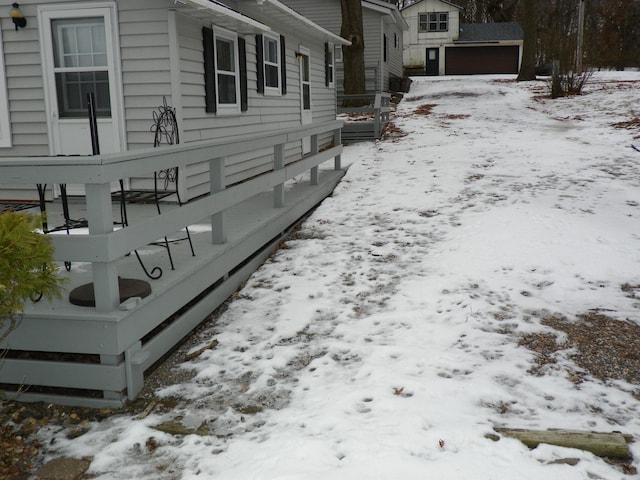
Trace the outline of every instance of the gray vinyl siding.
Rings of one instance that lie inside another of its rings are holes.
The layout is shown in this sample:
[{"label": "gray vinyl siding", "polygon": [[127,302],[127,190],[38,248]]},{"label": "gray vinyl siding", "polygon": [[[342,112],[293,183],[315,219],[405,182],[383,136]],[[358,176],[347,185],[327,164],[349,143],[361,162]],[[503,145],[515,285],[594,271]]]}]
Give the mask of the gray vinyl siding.
[{"label": "gray vinyl siding", "polygon": [[118,0],[118,12],[125,125],[127,149],[148,148],[153,145],[153,135],[150,130],[153,119],[152,112],[162,105],[163,97],[167,98],[167,103],[172,104],[169,56],[168,13],[167,2],[154,0]]},{"label": "gray vinyl siding", "polygon": [[[244,35],[246,45],[248,100],[248,110],[239,114],[227,115],[207,113],[204,108],[204,97],[205,93],[201,25],[195,25],[192,19],[178,15],[178,29],[180,54],[184,141],[193,141],[212,138],[231,137],[297,126],[301,125],[301,111],[299,65],[294,53],[300,45],[310,49],[313,123],[336,119],[335,90],[324,86],[324,42],[318,39],[300,38],[291,33],[287,25],[274,24],[267,19],[255,18],[270,25],[274,34],[281,34],[285,36],[286,50],[287,94],[278,96],[269,96],[257,92],[256,53],[255,35]],[[273,156],[269,149],[227,159],[227,184],[235,183],[271,170]],[[185,179],[189,197],[194,197],[209,190],[208,165],[190,165]],[[287,145],[285,158],[290,160],[299,157],[301,150],[300,142]],[[330,142],[330,138],[321,138],[319,143],[323,146]]]},{"label": "gray vinyl siding", "polygon": [[[385,82],[386,80],[385,90],[388,89],[388,82],[390,77],[402,77],[403,73],[403,31],[395,24],[385,24],[385,32],[388,38],[388,59],[385,65]],[[394,44],[394,33],[397,39],[397,48]]]},{"label": "gray vinyl siding", "polygon": [[[366,86],[367,90],[388,90],[390,75],[402,76],[402,32],[398,25],[392,22],[384,23],[389,16],[365,7],[363,11],[363,27],[365,47],[365,66]],[[341,6],[339,0],[325,0],[321,2],[316,0],[281,0],[287,5],[328,30],[339,35],[341,28]],[[336,62],[336,87],[342,91],[344,73],[343,63]],[[386,32],[389,39],[388,62],[383,61],[383,36]],[[393,48],[393,32],[398,36],[399,48]]]},{"label": "gray vinyl siding", "polygon": [[[7,15],[0,16],[2,40],[3,44],[8,106],[10,114],[11,147],[0,149],[0,157],[46,155],[50,154],[45,110],[44,87],[41,64],[39,34],[36,11],[37,6],[21,1],[20,6],[24,15],[30,18],[26,27],[16,32],[13,24]],[[26,185],[22,188],[16,184],[9,188],[5,188],[0,184],[2,198],[21,200],[33,200],[37,198],[35,185]],[[9,3],[1,7],[8,11]]]},{"label": "gray vinyl siding", "polygon": [[[2,17],[2,30],[8,102],[10,115],[12,147],[8,148],[0,148],[0,156],[49,155],[47,127],[45,114],[44,91],[39,43],[39,34],[37,22],[29,22],[25,28],[16,33],[10,19]],[[21,8],[24,14],[36,18],[36,5],[21,4]]]},{"label": "gray vinyl siding", "polygon": [[383,54],[382,45],[383,41],[382,22],[382,16],[378,13],[363,7],[363,27],[365,47],[365,70],[367,78],[367,90],[379,90],[384,88],[380,81],[383,58]]},{"label": "gray vinyl siding", "polygon": [[[128,148],[148,147],[153,143],[149,130],[152,120],[151,111],[161,104],[163,95],[170,95],[168,57],[167,15],[169,2],[153,0],[117,0],[118,24],[125,113],[125,125]],[[2,26],[9,105],[11,116],[12,148],[0,148],[0,156],[49,155],[50,151],[45,109],[43,72],[41,66],[40,37],[37,6],[62,3],[55,0],[45,0],[36,2],[20,2],[21,9],[29,20],[26,28],[19,31],[19,35],[5,35],[13,26],[9,19],[2,18]],[[80,2],[63,2],[90,4],[99,2],[84,1]]]}]

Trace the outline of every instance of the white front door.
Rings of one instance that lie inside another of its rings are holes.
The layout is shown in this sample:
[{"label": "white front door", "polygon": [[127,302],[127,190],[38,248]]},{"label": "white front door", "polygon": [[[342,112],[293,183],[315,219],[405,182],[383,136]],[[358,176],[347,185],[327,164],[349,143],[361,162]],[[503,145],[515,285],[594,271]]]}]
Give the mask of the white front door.
[{"label": "white front door", "polygon": [[121,86],[115,14],[115,7],[109,5],[99,6],[88,4],[73,4],[65,7],[41,7],[40,12],[41,39],[44,73],[46,87],[47,113],[52,155],[85,155],[93,153],[88,115],[87,93],[94,93],[100,154],[124,150],[122,127],[123,123],[121,96]]},{"label": "white front door", "polygon": [[[300,58],[299,62],[300,68],[300,81],[301,103],[301,121],[302,125],[311,124],[313,120],[312,117],[311,79],[310,50],[307,48],[299,46],[299,50]],[[302,143],[303,153],[310,153],[310,136],[302,139]]]}]

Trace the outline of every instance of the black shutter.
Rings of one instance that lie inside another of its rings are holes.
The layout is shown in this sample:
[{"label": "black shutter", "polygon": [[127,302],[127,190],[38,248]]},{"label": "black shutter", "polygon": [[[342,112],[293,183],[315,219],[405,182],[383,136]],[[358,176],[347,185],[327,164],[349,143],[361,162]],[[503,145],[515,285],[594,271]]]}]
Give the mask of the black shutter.
[{"label": "black shutter", "polygon": [[257,79],[257,92],[264,93],[264,57],[263,36],[259,34],[255,36],[256,40],[256,57]]},{"label": "black shutter", "polygon": [[325,86],[329,87],[330,83],[330,60],[329,43],[325,42],[324,47],[324,51],[325,59],[324,63],[325,73]]},{"label": "black shutter", "polygon": [[287,82],[286,61],[287,63],[286,48],[285,38],[282,34],[280,37],[281,61],[281,92],[284,96],[287,92]]},{"label": "black shutter", "polygon": [[217,111],[216,92],[216,76],[214,50],[214,39],[213,30],[204,26],[202,29],[203,39],[204,71],[205,93],[205,111],[209,113],[214,113]]},{"label": "black shutter", "polygon": [[386,34],[383,34],[383,61],[386,62],[387,62],[388,46],[388,40]]},{"label": "black shutter", "polygon": [[248,111],[248,97],[247,74],[246,49],[246,43],[244,38],[238,37],[239,63],[240,85],[240,97],[241,111]]}]

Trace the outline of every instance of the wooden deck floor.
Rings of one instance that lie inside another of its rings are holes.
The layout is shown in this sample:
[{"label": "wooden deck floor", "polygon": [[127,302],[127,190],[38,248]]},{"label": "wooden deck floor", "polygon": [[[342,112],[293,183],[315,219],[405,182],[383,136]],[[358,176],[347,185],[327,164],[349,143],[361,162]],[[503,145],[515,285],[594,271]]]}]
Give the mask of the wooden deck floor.
[{"label": "wooden deck floor", "polygon": [[[324,170],[320,168],[319,185],[310,185],[309,181],[287,183],[284,208],[273,208],[273,193],[268,191],[251,198],[225,211],[227,242],[220,245],[211,244],[211,224],[206,218],[190,227],[196,256],[192,256],[183,231],[172,235],[171,249],[176,269],[171,271],[166,249],[152,244],[138,251],[149,268],[160,267],[164,274],[157,280],[147,279],[134,254],[118,260],[119,277],[147,280],[151,287],[151,295],[123,304],[119,310],[101,314],[93,308],[74,305],[68,301],[68,292],[79,286],[92,281],[92,265],[88,263],[73,263],[70,273],[61,268],[61,275],[67,278],[66,293],[60,300],[27,303],[20,326],[0,348],[8,348],[12,352],[35,352],[34,356],[9,354],[0,369],[0,388],[6,388],[9,397],[19,396],[21,401],[40,401],[93,406],[118,406],[133,398],[142,387],[144,372],[228,298],[269,255],[291,226],[331,193],[343,174],[343,170]],[[130,205],[129,211],[130,222],[156,214],[154,205]],[[61,205],[57,200],[47,206],[50,226],[63,223]],[[78,199],[71,199],[71,218],[81,218],[85,212],[84,203]],[[17,395],[13,390],[19,386],[34,386]],[[53,352],[64,352],[64,360],[51,356]],[[114,204],[114,218],[119,218],[118,206]],[[180,208],[175,205],[164,205],[165,209]],[[39,214],[39,209],[33,208],[29,212]]]}]

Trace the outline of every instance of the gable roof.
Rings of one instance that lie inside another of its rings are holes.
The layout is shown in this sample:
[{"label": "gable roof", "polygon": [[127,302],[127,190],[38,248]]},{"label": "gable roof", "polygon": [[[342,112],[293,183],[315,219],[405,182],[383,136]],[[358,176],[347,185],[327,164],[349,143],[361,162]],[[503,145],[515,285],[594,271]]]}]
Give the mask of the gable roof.
[{"label": "gable roof", "polygon": [[456,43],[491,42],[513,40],[523,40],[524,36],[523,30],[519,23],[515,22],[500,22],[498,23],[469,23],[460,25],[459,33],[459,37]]},{"label": "gable roof", "polygon": [[400,29],[404,31],[409,29],[409,26],[397,7],[397,5],[383,0],[362,0],[362,7],[372,10],[378,11],[384,14],[392,17],[394,23],[396,23]]},{"label": "gable roof", "polygon": [[[447,4],[460,10],[463,10],[463,7],[457,5],[452,2],[445,0],[440,0],[441,2],[442,3]],[[424,0],[419,0],[403,7],[402,10],[404,10],[412,7],[422,2]]]}]

